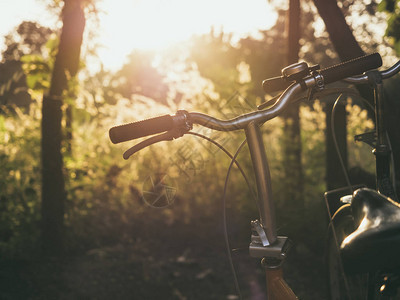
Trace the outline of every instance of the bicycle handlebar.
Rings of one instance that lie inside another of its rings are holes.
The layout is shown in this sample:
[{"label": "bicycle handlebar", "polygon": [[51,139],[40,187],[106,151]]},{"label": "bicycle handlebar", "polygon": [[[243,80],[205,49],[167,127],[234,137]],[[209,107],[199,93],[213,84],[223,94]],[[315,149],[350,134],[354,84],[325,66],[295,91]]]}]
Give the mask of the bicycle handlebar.
[{"label": "bicycle handlebar", "polygon": [[[398,61],[398,62],[388,69],[386,70],[380,71],[380,73],[382,77],[382,79],[386,79],[391,77],[397,74],[400,70],[400,61]],[[357,84],[368,83],[369,81],[368,76],[367,74],[364,74],[356,76],[346,78],[343,80],[349,83]]]},{"label": "bicycle handlebar", "polygon": [[281,95],[272,107],[265,110],[248,113],[229,120],[220,120],[202,113],[189,113],[185,111],[178,111],[175,116],[166,115],[137,122],[118,126],[111,128],[109,132],[112,143],[118,143],[163,132],[178,129],[182,132],[188,131],[194,123],[213,129],[221,131],[231,131],[245,128],[251,122],[261,123],[271,119],[278,115],[290,104],[290,100],[296,95],[308,88],[312,88],[344,79],[347,77],[362,73],[366,71],[380,67],[382,64],[382,60],[378,52],[374,54],[363,56],[319,71],[309,75],[299,82],[292,83]]},{"label": "bicycle handlebar", "polygon": [[379,53],[375,53],[360,57],[338,64],[321,70],[320,73],[324,79],[324,83],[327,84],[342,80],[348,77],[356,75],[382,66],[382,61],[381,57]]},{"label": "bicycle handlebar", "polygon": [[[325,84],[336,82],[351,76],[357,75],[362,73],[379,67],[382,65],[382,61],[381,57],[378,52],[373,54],[367,55],[360,57],[329,67],[323,69],[319,71],[319,74],[323,76]],[[264,91],[268,93],[278,91],[285,90],[292,82],[287,81],[286,77],[280,76],[264,80],[262,84]]]},{"label": "bicycle handlebar", "polygon": [[127,124],[125,124],[111,128],[109,132],[110,140],[115,144],[122,142],[163,132],[167,131],[172,129],[174,124],[172,116],[168,115],[161,116],[144,120]]}]

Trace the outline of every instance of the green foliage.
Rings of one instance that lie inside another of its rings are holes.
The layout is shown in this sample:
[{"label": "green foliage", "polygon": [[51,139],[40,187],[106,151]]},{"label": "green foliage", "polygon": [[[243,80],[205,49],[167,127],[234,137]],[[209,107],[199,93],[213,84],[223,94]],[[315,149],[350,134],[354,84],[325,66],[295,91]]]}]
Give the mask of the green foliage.
[{"label": "green foliage", "polygon": [[41,53],[26,54],[20,59],[23,64],[23,69],[27,77],[27,85],[32,91],[41,92],[43,93],[45,91],[50,87],[51,73],[54,63],[55,56],[57,49],[59,40],[54,36],[45,43]]},{"label": "green foliage", "polygon": [[347,112],[348,132],[348,137],[349,169],[356,166],[372,174],[376,173],[375,172],[375,163],[374,158],[371,151],[371,147],[363,143],[359,142],[354,142],[354,136],[360,134],[367,132],[370,132],[374,130],[374,121],[368,115],[367,110],[362,108],[358,105],[355,105],[351,99],[348,99],[346,107]]},{"label": "green foliage", "polygon": [[306,200],[310,206],[316,205],[315,200],[319,199],[325,190],[325,180],[323,180],[325,176],[325,162],[326,158],[325,151],[325,132],[326,128],[325,121],[325,116],[321,102],[317,101],[310,106],[302,106],[300,111],[301,121],[301,126],[302,148],[304,180],[305,187],[304,188]]},{"label": "green foliage", "polygon": [[0,191],[0,256],[5,257],[13,257],[28,256],[32,254],[36,249],[39,232],[40,208],[40,168],[39,143],[40,123],[37,109],[32,109],[29,115],[23,114],[17,109],[14,110],[18,113],[8,116],[0,115],[0,170],[1,174]]},{"label": "green foliage", "polygon": [[38,55],[27,55],[23,57],[22,56],[21,60],[24,64],[24,71],[28,74],[27,79],[27,84],[30,89],[39,90],[44,90],[49,88],[50,80],[50,72],[51,70],[49,66],[45,61],[42,56]]},{"label": "green foliage", "polygon": [[386,36],[392,38],[393,42],[394,48],[397,54],[400,54],[400,1],[396,0],[382,0],[378,6],[378,10],[386,13],[388,17],[387,21]]}]

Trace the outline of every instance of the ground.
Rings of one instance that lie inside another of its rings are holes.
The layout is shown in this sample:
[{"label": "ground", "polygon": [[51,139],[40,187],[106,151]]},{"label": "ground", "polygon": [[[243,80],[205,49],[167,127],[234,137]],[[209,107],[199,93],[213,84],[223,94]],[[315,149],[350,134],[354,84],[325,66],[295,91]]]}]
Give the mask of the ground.
[{"label": "ground", "polygon": [[[118,243],[64,256],[56,259],[42,258],[23,260],[9,260],[0,262],[0,299],[144,299],[238,299],[224,247],[223,237],[220,232],[207,230],[200,234],[193,234],[193,228],[178,228],[169,228],[168,234],[163,234],[163,228],[159,228],[157,233],[151,233],[124,243]],[[326,289],[324,277],[324,259],[322,253],[313,253],[307,245],[297,244],[291,252],[285,266],[286,279],[300,299],[326,299]],[[266,300],[263,272],[258,260],[248,256],[247,244],[239,245],[233,253],[233,257],[244,299]]]}]

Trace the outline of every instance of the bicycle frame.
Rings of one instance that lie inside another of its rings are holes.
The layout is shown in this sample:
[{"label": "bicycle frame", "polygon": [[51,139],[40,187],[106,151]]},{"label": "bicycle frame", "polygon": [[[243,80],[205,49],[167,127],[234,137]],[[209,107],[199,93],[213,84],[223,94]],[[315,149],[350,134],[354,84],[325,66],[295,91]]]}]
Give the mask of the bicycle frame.
[{"label": "bicycle frame", "polygon": [[[386,132],[384,109],[383,79],[388,78],[399,72],[400,66],[400,60],[388,70],[381,72],[375,70],[367,72],[364,75],[345,79],[346,82],[358,84],[364,83],[369,83],[374,92],[375,131],[374,132],[376,138],[375,143],[370,141],[371,133],[363,134],[356,136],[356,140],[365,142],[374,148],[373,152],[375,156],[376,164],[376,190],[380,193],[398,202],[397,196],[390,177],[390,169],[391,151],[390,146]],[[351,196],[343,201],[338,198],[332,204],[327,200],[328,209],[331,214],[338,210],[338,215],[335,219],[341,219],[340,215],[344,215],[345,211],[344,208],[352,202]],[[367,295],[368,299],[375,299],[375,291],[376,280],[374,272],[369,274]],[[338,253],[340,252],[340,243],[336,235],[336,228],[332,219],[331,223],[333,231],[332,232]],[[341,260],[339,259],[341,266],[340,271],[342,277],[346,277]],[[349,286],[346,286],[346,292],[349,293]],[[325,193],[326,200],[328,195]],[[339,206],[342,206],[340,211]],[[339,224],[340,222],[335,222]]]},{"label": "bicycle frame", "polygon": [[[265,241],[262,231],[257,228],[257,223],[252,222],[253,233],[250,248],[250,255],[256,257],[263,257],[262,264],[265,267],[268,298],[277,300],[284,299],[298,299],[283,278],[282,263],[286,256],[287,248],[287,238],[283,237],[277,237],[276,231],[274,203],[272,197],[272,192],[269,167],[266,153],[260,130],[259,125],[256,121],[250,121],[245,128],[245,131],[254,171],[257,186],[260,215],[261,221],[264,227],[267,241]],[[376,159],[376,168],[377,190],[389,197],[396,198],[390,179],[390,148],[387,140],[384,117],[383,89],[382,78],[389,77],[400,68],[400,62],[392,68],[392,72],[381,73],[378,71],[371,71],[362,77],[355,77],[347,79],[348,82],[357,83],[364,83],[368,82],[372,85],[374,92],[377,142],[374,152]],[[295,90],[295,85],[293,85],[285,91]]]},{"label": "bicycle frame", "polygon": [[389,69],[383,72],[375,71],[368,71],[365,75],[346,79],[345,81],[358,84],[363,83],[368,83],[372,86],[374,93],[375,122],[376,128],[375,130],[376,134],[376,144],[373,151],[376,158],[376,190],[398,202],[398,200],[390,178],[390,158],[391,152],[389,143],[387,138],[384,111],[384,105],[383,80],[392,76],[398,72],[400,68],[400,61]]}]

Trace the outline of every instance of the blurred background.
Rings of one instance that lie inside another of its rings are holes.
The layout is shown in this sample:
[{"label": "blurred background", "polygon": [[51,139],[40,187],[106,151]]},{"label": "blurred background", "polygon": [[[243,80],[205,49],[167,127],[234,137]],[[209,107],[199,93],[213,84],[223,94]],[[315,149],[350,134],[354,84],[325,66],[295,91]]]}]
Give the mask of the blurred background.
[{"label": "blurred background", "polygon": [[[281,68],[298,61],[326,66],[366,54],[380,52],[386,67],[397,61],[400,50],[399,3],[395,0],[276,0],[226,1],[141,0],[129,1],[94,0],[21,0],[12,2],[1,0],[0,8],[0,299],[195,299],[237,299],[223,238],[223,187],[230,160],[221,150],[204,140],[189,135],[173,142],[157,144],[141,151],[125,162],[121,154],[136,142],[113,145],[107,136],[111,126],[166,114],[173,114],[179,109],[203,112],[224,120],[254,110],[258,105],[276,96],[263,93],[261,80],[280,75]],[[289,236],[295,245],[285,268],[288,282],[301,299],[326,299],[324,249],[328,220],[323,193],[346,185],[330,132],[331,109],[338,94],[291,106],[285,113],[261,127],[270,165],[279,234]],[[226,209],[228,231],[234,263],[244,299],[266,299],[263,272],[257,259],[249,258],[250,221],[258,217],[254,197],[237,169],[233,169],[228,186]],[[336,114],[336,133],[341,153],[353,184],[362,183],[374,188],[374,159],[369,146],[353,143],[353,136],[374,129],[373,115],[361,98],[371,101],[370,91],[365,87],[352,94],[343,96]],[[393,108],[389,121],[396,171],[399,167],[399,133],[395,130],[399,117],[398,77],[386,84],[388,102]],[[222,133],[195,127],[194,131],[210,137],[234,153],[245,137],[241,132]],[[245,146],[238,158],[254,186],[248,150]]]}]

